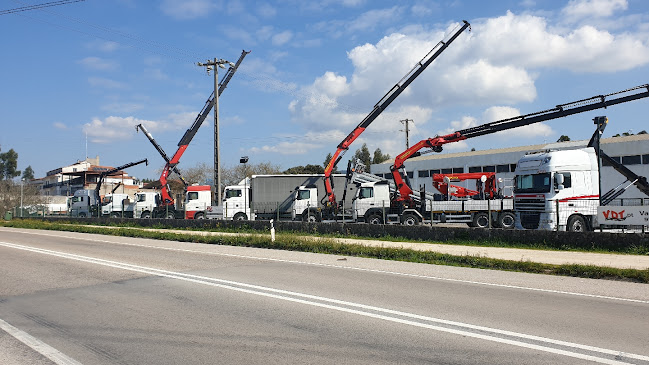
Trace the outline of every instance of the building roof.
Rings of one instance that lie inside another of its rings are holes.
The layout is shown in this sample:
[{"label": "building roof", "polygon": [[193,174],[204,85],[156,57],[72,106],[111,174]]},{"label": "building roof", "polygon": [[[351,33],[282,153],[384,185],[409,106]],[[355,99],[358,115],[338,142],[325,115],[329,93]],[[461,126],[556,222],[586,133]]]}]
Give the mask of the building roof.
[{"label": "building roof", "polygon": [[[523,154],[530,151],[553,149],[579,148],[584,147],[588,144],[588,140],[577,140],[579,141],[556,142],[552,143],[502,148],[453,153],[437,154],[433,153],[408,159],[408,161],[420,161],[442,159],[457,157],[482,156],[483,155],[507,153],[519,152]],[[637,134],[637,135],[613,137],[601,139],[601,144],[604,145],[614,143],[620,143],[636,141],[649,141],[649,134]],[[381,163],[384,164],[394,164],[394,158]]]}]

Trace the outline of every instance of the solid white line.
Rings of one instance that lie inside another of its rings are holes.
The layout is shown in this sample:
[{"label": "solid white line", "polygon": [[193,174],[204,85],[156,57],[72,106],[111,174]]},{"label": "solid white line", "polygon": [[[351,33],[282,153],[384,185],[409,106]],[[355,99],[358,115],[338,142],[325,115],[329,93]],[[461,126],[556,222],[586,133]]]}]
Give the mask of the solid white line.
[{"label": "solid white line", "polygon": [[81,365],[81,363],[69,357],[61,352],[38,339],[4,321],[5,320],[0,319],[0,328],[15,338],[49,359],[58,365]]},{"label": "solid white line", "polygon": [[512,289],[567,295],[610,300],[648,304],[649,301],[645,300],[617,297],[592,294],[555,290],[520,286],[467,280],[406,273],[374,269],[358,268],[356,267],[290,260],[234,254],[211,252],[196,250],[173,248],[148,245],[119,242],[79,237],[58,235],[28,231],[29,232],[22,231],[20,232],[38,235],[61,238],[66,238],[121,245],[147,248],[151,248],[163,250],[219,256],[241,258],[275,262],[290,263],[331,268],[344,269],[409,277],[461,283]]},{"label": "solid white line", "polygon": [[[625,357],[640,360],[649,361],[649,357],[643,355],[624,353],[617,351],[513,332],[423,316],[350,302],[293,292],[232,281],[186,274],[107,260],[4,242],[0,242],[4,246],[69,259],[143,273],[206,285],[262,296],[340,311],[418,327],[522,347],[607,364],[629,364],[624,362],[554,348],[472,332],[467,330],[447,328],[414,321],[332,305],[336,304],[411,318],[469,329],[500,334],[514,337],[581,349],[608,355]],[[305,299],[317,300],[334,304],[327,304],[310,301]],[[294,298],[285,295],[290,295],[307,299]],[[267,292],[272,292],[280,294],[272,294]]]}]

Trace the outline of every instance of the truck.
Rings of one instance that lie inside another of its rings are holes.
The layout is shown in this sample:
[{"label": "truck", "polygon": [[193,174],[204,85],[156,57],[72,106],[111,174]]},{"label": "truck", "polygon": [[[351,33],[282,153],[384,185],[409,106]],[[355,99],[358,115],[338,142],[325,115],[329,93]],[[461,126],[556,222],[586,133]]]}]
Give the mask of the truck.
[{"label": "truck", "polygon": [[[421,140],[396,156],[390,169],[396,190],[391,196],[389,204],[391,213],[396,221],[407,222],[424,219],[424,213],[429,210],[423,204],[431,199],[424,198],[423,194],[416,194],[410,186],[407,175],[404,170],[406,161],[410,158],[429,152],[442,152],[443,145],[517,128],[601,108],[605,108],[619,104],[643,98],[649,97],[649,84],[646,84],[604,95],[600,95],[564,104],[560,104],[555,107],[537,112],[504,119],[457,131],[444,135]],[[476,213],[472,216],[481,218],[474,222],[485,221],[484,215]],[[508,213],[502,217],[509,221],[511,217]],[[496,220],[497,224],[501,224],[500,213]],[[505,201],[500,204],[505,214]],[[388,217],[382,214],[381,220],[386,221]],[[374,214],[378,216],[378,212]]]},{"label": "truck", "polygon": [[[649,185],[646,178],[638,175],[606,154],[599,146],[599,137],[608,122],[607,117],[601,116],[593,119],[598,128],[586,147],[572,150],[547,150],[528,153],[517,162],[514,191],[516,227],[520,229],[564,230],[576,232],[589,231],[598,228],[607,228],[598,218],[598,210],[610,204],[628,188],[635,185],[639,191],[649,196]],[[600,158],[605,161],[623,176],[628,180],[601,195],[600,172]]]},{"label": "truck", "polygon": [[[95,189],[83,189],[75,192],[70,202],[70,215],[73,217],[85,217],[98,216],[103,213],[102,205],[102,198],[100,195],[101,187],[105,178],[110,175],[121,170],[144,163],[148,165],[148,159],[144,159],[139,161],[130,163],[108,170],[101,172],[97,180]],[[111,204],[106,203],[106,211],[108,215],[116,214],[117,210],[113,210],[112,203],[113,199],[109,199]],[[112,195],[114,191],[106,195]],[[124,207],[120,205],[121,209]]]},{"label": "truck", "polygon": [[[490,173],[473,174],[453,174],[453,176],[441,176],[434,174],[433,181],[438,180],[435,185],[440,193],[433,193],[421,191],[409,199],[417,204],[412,206],[394,205],[394,196],[399,192],[393,182],[378,176],[363,172],[363,164],[356,163],[352,170],[351,181],[359,186],[352,204],[354,221],[375,224],[394,224],[413,225],[437,223],[465,223],[472,227],[486,228],[492,225],[506,229],[510,229],[514,227],[513,199],[501,196],[497,193],[504,190],[505,186],[497,186],[503,182]],[[459,189],[448,183],[452,181],[469,180],[475,180],[480,188],[475,191],[468,189]],[[440,184],[439,180],[446,182]]]},{"label": "truck", "polygon": [[[323,174],[295,174],[291,175],[254,175],[241,181],[239,185],[227,186],[224,190],[223,203],[218,206],[209,206],[202,212],[197,212],[193,215],[195,219],[271,220],[299,220],[309,222],[318,222],[328,218],[323,216],[319,201],[326,197]],[[340,208],[340,215],[333,218],[339,220],[350,220],[352,216],[350,200]],[[346,174],[334,174],[333,178],[334,184],[346,184]],[[350,195],[355,194],[356,186],[347,186]]]}]

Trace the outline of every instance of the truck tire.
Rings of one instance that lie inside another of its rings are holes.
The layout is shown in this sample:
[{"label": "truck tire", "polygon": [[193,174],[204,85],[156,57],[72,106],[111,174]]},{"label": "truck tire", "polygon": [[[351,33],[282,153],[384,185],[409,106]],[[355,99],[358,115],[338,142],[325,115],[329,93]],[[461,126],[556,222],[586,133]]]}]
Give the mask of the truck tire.
[{"label": "truck tire", "polygon": [[473,226],[479,228],[488,228],[489,226],[489,218],[487,213],[483,212],[479,212],[474,215],[473,222]]},{"label": "truck tire", "polygon": [[414,214],[408,214],[410,213],[403,215],[403,220],[402,224],[408,226],[413,226],[418,225],[421,223],[419,219],[419,217]]},{"label": "truck tire", "polygon": [[110,215],[111,218],[121,218],[121,213],[117,212],[112,212]]},{"label": "truck tire", "polygon": [[82,213],[84,212],[80,213],[79,212],[78,217],[84,218],[86,217],[86,213]]},{"label": "truck tire", "polygon": [[498,220],[498,226],[503,229],[513,229],[515,226],[515,216],[513,213],[509,212],[504,212],[499,215]]},{"label": "truck tire", "polygon": [[379,224],[383,224],[383,218],[380,214],[376,213],[372,214],[368,217],[367,222],[370,224],[375,224],[373,225]]},{"label": "truck tire", "polygon": [[574,215],[569,218],[567,224],[566,230],[572,232],[585,232],[590,230],[588,224],[588,223],[584,217],[580,215]]},{"label": "truck tire", "polygon": [[248,220],[247,214],[240,212],[234,215],[233,220],[238,221],[244,220]]},{"label": "truck tire", "polygon": [[204,214],[199,212],[194,215],[194,219],[196,220],[200,220],[205,219],[205,218]]},{"label": "truck tire", "polygon": [[141,216],[142,219],[150,219],[151,217],[151,213],[147,211],[146,211],[142,213]]},{"label": "truck tire", "polygon": [[175,215],[174,212],[167,212],[165,218],[166,219],[175,219]]},{"label": "truck tire", "polygon": [[317,213],[315,212],[306,212],[304,213],[303,214],[303,221],[309,223],[321,222],[320,221],[320,219]]}]

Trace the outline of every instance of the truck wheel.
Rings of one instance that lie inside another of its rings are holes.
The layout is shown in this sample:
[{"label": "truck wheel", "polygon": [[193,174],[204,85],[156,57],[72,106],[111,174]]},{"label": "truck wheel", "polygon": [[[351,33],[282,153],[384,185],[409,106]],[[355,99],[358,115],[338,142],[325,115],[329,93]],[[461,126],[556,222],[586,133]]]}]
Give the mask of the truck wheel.
[{"label": "truck wheel", "polygon": [[584,232],[589,231],[588,223],[584,217],[579,215],[574,215],[568,219],[567,228],[568,231],[573,232]]},{"label": "truck wheel", "polygon": [[78,217],[85,218],[86,217],[86,213],[80,213],[79,212]]},{"label": "truck wheel", "polygon": [[165,219],[175,219],[175,216],[174,212],[170,212],[166,213]]},{"label": "truck wheel", "polygon": [[489,219],[487,213],[483,212],[479,212],[474,215],[473,222],[474,227],[483,228],[488,228],[489,226]]},{"label": "truck wheel", "polygon": [[419,217],[413,214],[405,214],[403,218],[403,225],[409,226],[413,226],[421,224],[420,223]]},{"label": "truck wheel", "polygon": [[150,219],[151,217],[151,213],[149,212],[144,212],[141,214],[141,218],[144,219]]},{"label": "truck wheel", "polygon": [[121,214],[117,212],[112,212],[114,213],[111,213],[110,217],[113,218],[120,218],[121,216]]},{"label": "truck wheel", "polygon": [[503,229],[513,229],[515,225],[515,217],[513,213],[509,212],[505,212],[501,214],[500,215],[498,219],[498,225]]},{"label": "truck wheel", "polygon": [[248,218],[246,214],[244,213],[238,212],[240,213],[235,214],[233,218],[233,220],[239,221],[244,220],[248,220]]},{"label": "truck wheel", "polygon": [[313,223],[318,222],[320,221],[318,215],[314,212],[308,212],[303,215],[303,221],[309,223]]},{"label": "truck wheel", "polygon": [[194,215],[194,219],[196,220],[200,220],[205,219],[205,217],[203,213],[197,213]]},{"label": "truck wheel", "polygon": [[375,225],[384,223],[383,220],[382,216],[379,214],[371,214],[367,220],[369,224],[373,224]]}]

